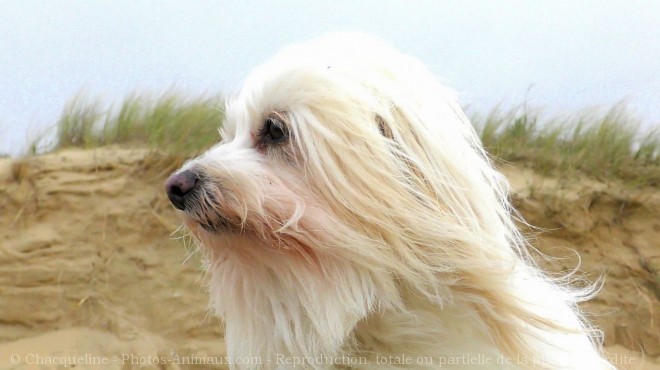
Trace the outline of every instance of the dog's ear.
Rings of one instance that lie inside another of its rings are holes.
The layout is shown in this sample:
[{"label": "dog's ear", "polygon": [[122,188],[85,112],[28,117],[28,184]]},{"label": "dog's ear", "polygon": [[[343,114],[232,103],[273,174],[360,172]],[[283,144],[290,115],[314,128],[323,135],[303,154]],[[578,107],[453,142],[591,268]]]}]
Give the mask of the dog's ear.
[{"label": "dog's ear", "polygon": [[[432,199],[436,198],[432,196],[433,190],[430,182],[418,165],[415,161],[411,160],[411,156],[403,154],[403,147],[414,148],[421,148],[422,144],[416,134],[412,131],[408,134],[397,132],[396,138],[393,130],[397,130],[396,126],[392,127],[393,122],[388,123],[384,117],[375,113],[375,121],[382,136],[390,141],[392,145],[389,146],[394,156],[405,165],[399,168],[406,168],[402,178],[406,178],[409,185],[414,185],[420,192],[429,195]],[[395,107],[391,111],[391,120],[402,122],[407,118]],[[418,194],[414,194],[416,199],[421,200]],[[407,137],[408,141],[404,142]]]},{"label": "dog's ear", "polygon": [[375,120],[378,125],[380,133],[386,138],[392,140],[393,138],[393,134],[391,128],[386,124],[384,120],[380,115],[376,114]]}]

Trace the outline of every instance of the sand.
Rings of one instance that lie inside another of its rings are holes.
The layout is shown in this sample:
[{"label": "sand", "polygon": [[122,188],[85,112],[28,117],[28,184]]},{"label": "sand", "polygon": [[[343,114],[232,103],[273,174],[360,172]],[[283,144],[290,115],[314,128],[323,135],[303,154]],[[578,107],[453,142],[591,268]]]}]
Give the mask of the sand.
[{"label": "sand", "polygon": [[[77,363],[75,369],[225,369],[221,323],[208,311],[208,296],[199,254],[176,238],[180,223],[161,188],[168,171],[146,150],[111,147],[92,150],[70,150],[22,160],[0,159],[0,369],[57,369]],[[605,342],[613,360],[625,369],[660,369],[660,188],[633,189],[617,181],[606,183],[580,177],[560,180],[541,176],[529,169],[509,166],[502,168],[512,184],[515,205],[529,222],[544,229],[528,229],[540,251],[558,258],[542,262],[551,271],[571,271],[581,255],[581,268],[592,280],[605,273],[606,277],[602,293],[583,306],[605,333]]]}]

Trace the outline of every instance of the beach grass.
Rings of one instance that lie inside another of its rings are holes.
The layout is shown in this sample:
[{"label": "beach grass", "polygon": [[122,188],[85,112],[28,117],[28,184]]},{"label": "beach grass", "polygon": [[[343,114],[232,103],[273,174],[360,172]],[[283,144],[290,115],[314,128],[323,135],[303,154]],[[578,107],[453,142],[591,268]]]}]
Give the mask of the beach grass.
[{"label": "beach grass", "polygon": [[126,98],[118,106],[106,106],[99,100],[93,100],[81,95],[77,96],[67,104],[54,128],[54,134],[41,136],[31,144],[29,150],[30,154],[37,154],[72,147],[92,148],[112,144],[142,146],[147,145],[153,149],[173,155],[188,157],[199,153],[219,141],[219,131],[224,115],[224,102],[220,95],[194,97],[190,98],[174,93],[167,93],[157,96],[134,94]]},{"label": "beach grass", "polygon": [[498,160],[516,163],[523,163],[544,174],[555,176],[560,175],[569,175],[579,172],[601,179],[616,178],[623,179],[630,183],[639,183],[643,185],[660,185],[660,132],[656,130],[644,130],[640,121],[631,114],[622,103],[606,110],[588,109],[568,115],[544,117],[539,111],[522,106],[507,110],[495,109],[485,115],[473,114],[471,119],[486,149]]},{"label": "beach grass", "polygon": [[[643,130],[639,120],[621,104],[606,110],[590,109],[568,115],[544,116],[539,110],[531,109],[524,105],[507,109],[496,108],[485,114],[471,113],[470,118],[486,149],[497,162],[504,161],[531,167],[543,174],[569,176],[578,172],[601,179],[618,178],[632,184],[660,186],[660,131]],[[80,96],[75,97],[64,109],[50,141],[41,138],[34,141],[30,147],[31,155],[71,147],[90,148],[112,144],[142,146],[146,145],[158,152],[177,157],[179,161],[202,152],[220,140],[218,130],[224,117],[224,103],[221,95],[186,97],[172,92],[157,96],[133,94],[115,106],[106,106],[99,101]]]}]

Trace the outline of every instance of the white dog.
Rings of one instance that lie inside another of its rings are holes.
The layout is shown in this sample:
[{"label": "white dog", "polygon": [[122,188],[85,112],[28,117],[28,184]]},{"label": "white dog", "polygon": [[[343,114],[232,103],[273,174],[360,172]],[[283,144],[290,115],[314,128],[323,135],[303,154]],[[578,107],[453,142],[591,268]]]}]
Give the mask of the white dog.
[{"label": "white dog", "polygon": [[267,63],[254,70],[237,96],[228,101],[220,143],[173,174],[165,184],[169,197],[183,215],[186,227],[207,255],[211,278],[210,289],[215,310],[226,324],[227,351],[236,368],[390,368],[515,369],[524,368],[609,369],[613,367],[602,358],[595,332],[582,318],[575,304],[586,296],[545,275],[531,262],[525,242],[512,221],[506,181],[494,168],[451,91],[441,86],[421,63],[390,48],[377,39],[357,34],[335,34],[284,49]]}]

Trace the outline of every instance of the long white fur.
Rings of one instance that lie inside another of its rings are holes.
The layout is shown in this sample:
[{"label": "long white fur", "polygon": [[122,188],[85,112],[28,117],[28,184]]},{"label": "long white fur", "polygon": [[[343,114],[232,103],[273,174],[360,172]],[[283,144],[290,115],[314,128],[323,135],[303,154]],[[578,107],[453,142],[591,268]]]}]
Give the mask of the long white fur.
[{"label": "long white fur", "polygon": [[[250,74],[239,94],[228,101],[221,143],[182,167],[199,173],[204,179],[199,209],[183,213],[186,225],[207,254],[211,278],[210,287],[213,306],[225,323],[228,356],[236,359],[258,356],[262,364],[238,364],[235,368],[290,368],[302,361],[310,368],[389,368],[516,369],[520,368],[613,369],[601,356],[599,338],[583,318],[575,304],[594,293],[572,289],[567,282],[547,278],[531,261],[526,243],[514,225],[506,180],[492,165],[452,91],[442,86],[420,62],[398,52],[373,37],[341,32],[285,49]],[[292,139],[283,146],[259,147],[257,136],[267,116],[283,117]],[[209,230],[200,225],[217,223],[219,217],[234,226]],[[407,356],[412,364],[400,364]]]}]

